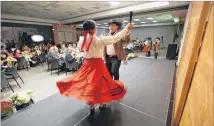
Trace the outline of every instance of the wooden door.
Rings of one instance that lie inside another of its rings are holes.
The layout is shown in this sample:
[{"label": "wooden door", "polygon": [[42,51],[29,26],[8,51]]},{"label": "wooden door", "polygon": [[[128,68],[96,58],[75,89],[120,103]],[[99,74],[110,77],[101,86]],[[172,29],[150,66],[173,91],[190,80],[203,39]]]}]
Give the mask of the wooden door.
[{"label": "wooden door", "polygon": [[65,31],[60,31],[58,32],[59,40],[60,42],[64,42],[66,40],[65,37]]}]

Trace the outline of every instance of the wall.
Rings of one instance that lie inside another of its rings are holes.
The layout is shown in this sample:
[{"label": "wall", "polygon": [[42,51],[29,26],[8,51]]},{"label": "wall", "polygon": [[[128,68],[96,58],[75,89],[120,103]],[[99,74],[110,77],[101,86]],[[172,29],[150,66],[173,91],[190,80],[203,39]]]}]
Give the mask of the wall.
[{"label": "wall", "polygon": [[24,24],[13,23],[1,22],[1,27],[11,27],[12,30],[12,27],[16,27],[27,28],[36,28],[38,32],[38,34],[43,35],[45,40],[49,40],[50,38],[53,39],[53,33],[52,28],[53,30],[52,26],[46,26],[38,25]]},{"label": "wall", "polygon": [[[169,44],[173,43],[174,33],[175,33],[176,25],[169,25],[167,26],[152,26],[144,27],[134,28],[131,33],[131,40],[136,40],[137,36],[140,41],[144,41],[146,37],[152,37],[153,41],[156,37],[160,37],[160,39],[163,35],[163,38],[164,44],[161,46],[168,47],[168,43]],[[184,24],[180,25],[179,32],[179,37],[180,35],[181,37],[181,33],[183,29],[183,25]],[[180,37],[179,38],[176,42],[178,44],[180,44]]]},{"label": "wall", "polygon": [[[103,34],[105,34],[109,32],[109,30],[108,29],[98,28],[97,29],[97,34],[95,35],[99,36]],[[79,36],[81,35],[81,31],[84,29],[78,28],[77,29],[77,40],[79,40]]]},{"label": "wall", "polygon": [[[148,37],[152,37],[153,39],[153,41],[156,37],[160,37],[160,39],[163,35],[163,39],[164,43],[162,46],[164,47],[168,47],[168,43],[169,44],[173,43],[173,41],[175,30],[177,25],[170,25],[166,26],[151,26],[145,27],[133,28],[131,32],[131,40],[135,40],[138,37],[139,40],[142,41],[146,38]],[[183,24],[181,24],[178,32],[179,36],[175,43],[179,45],[178,46],[180,45],[181,34],[183,30]],[[108,29],[98,28],[97,29],[97,36],[100,36],[101,34],[105,34],[109,32],[109,30]],[[80,29],[78,28],[77,31],[77,33],[78,39],[82,29]]]}]

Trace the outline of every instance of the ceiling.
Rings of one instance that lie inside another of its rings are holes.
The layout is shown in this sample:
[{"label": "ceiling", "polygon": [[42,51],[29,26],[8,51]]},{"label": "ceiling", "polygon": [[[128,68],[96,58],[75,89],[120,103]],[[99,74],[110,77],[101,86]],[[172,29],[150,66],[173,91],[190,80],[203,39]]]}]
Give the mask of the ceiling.
[{"label": "ceiling", "polygon": [[[132,23],[134,23],[136,25],[150,24],[165,23],[170,23],[177,22],[177,20],[183,20],[187,17],[186,16],[188,10],[186,9],[182,9],[184,10],[179,10],[164,12],[157,13],[151,14],[139,15],[135,16],[133,15]],[[110,22],[111,19],[106,19],[108,20],[104,20],[96,21],[97,25],[97,26],[108,27],[107,23]],[[126,25],[129,21],[129,17],[119,18],[115,17],[114,19],[116,19],[118,21],[123,23],[123,25]],[[78,25],[81,26],[81,24]]]},{"label": "ceiling", "polygon": [[[161,2],[148,1],[124,2],[110,2],[106,1],[86,2],[80,1],[82,2],[74,1],[1,1],[1,16],[2,22],[15,22],[19,23],[21,22],[47,25],[51,25],[55,23],[69,24],[74,23],[79,23],[85,21],[83,20],[92,19],[96,20],[99,25],[103,26],[107,25],[103,23],[109,22],[110,19],[114,18],[120,21],[124,21],[125,20],[129,21],[128,17],[129,11],[134,11],[134,15],[133,19],[134,23],[139,24],[144,24],[140,22],[145,22],[145,24],[160,23],[174,22],[174,18],[185,18],[186,15],[189,2],[184,1],[176,2],[167,1]],[[148,20],[147,17],[152,17],[154,20]],[[180,7],[187,7],[183,9],[175,9]],[[134,19],[138,19],[141,21],[134,21]],[[168,11],[161,11],[165,9]],[[151,12],[155,10],[157,12]],[[152,22],[156,20],[158,22]]]},{"label": "ceiling", "polygon": [[[62,1],[53,1],[49,2],[43,1],[3,1],[1,4],[1,12],[5,14],[12,14],[16,15],[33,17],[40,18],[56,20],[63,20],[67,19],[81,16],[109,10],[117,8],[121,8],[127,6],[139,3],[144,3],[142,2],[122,2],[118,5],[116,5],[117,3],[101,2],[82,2]],[[114,6],[110,4],[116,4]]]}]

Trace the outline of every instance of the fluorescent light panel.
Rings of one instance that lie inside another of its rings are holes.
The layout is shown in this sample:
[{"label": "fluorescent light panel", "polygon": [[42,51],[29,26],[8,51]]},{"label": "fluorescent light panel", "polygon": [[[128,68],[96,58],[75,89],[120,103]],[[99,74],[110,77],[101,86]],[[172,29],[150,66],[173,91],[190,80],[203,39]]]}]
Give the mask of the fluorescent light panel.
[{"label": "fluorescent light panel", "polygon": [[109,2],[110,5],[115,6],[120,4],[120,2]]},{"label": "fluorescent light panel", "polygon": [[174,22],[179,22],[179,18],[174,18]]},{"label": "fluorescent light panel", "polygon": [[134,21],[141,21],[138,19],[134,19]]},{"label": "fluorescent light panel", "polygon": [[147,3],[139,4],[137,7],[133,8],[132,6],[123,8],[120,9],[115,11],[114,14],[118,14],[127,12],[137,10],[141,9],[139,10],[144,10],[154,8],[165,6],[168,6],[169,4],[169,2],[149,2]]},{"label": "fluorescent light panel", "polygon": [[153,18],[151,17],[146,18],[149,20],[153,20]]}]

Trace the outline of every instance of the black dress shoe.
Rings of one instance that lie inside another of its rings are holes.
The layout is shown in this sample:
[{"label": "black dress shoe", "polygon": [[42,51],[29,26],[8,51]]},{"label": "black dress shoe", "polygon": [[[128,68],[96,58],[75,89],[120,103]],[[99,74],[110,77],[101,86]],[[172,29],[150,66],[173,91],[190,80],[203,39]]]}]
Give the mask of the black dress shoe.
[{"label": "black dress shoe", "polygon": [[99,110],[102,111],[106,108],[106,105],[104,104],[100,106],[99,105]]},{"label": "black dress shoe", "polygon": [[95,113],[95,108],[91,108],[90,111],[90,115],[94,115]]}]

